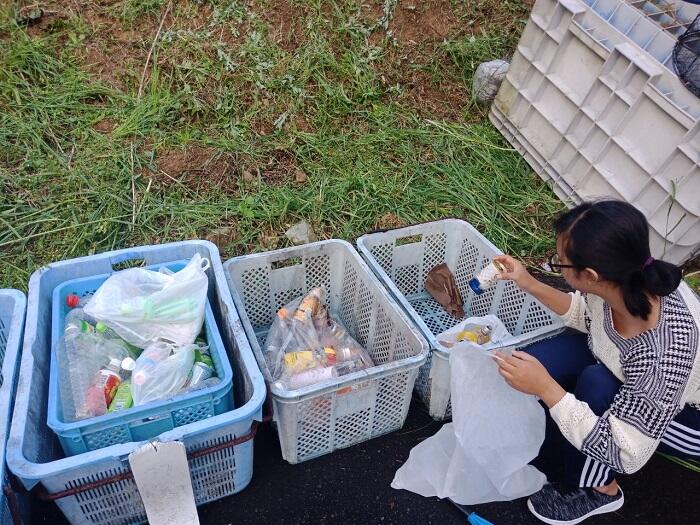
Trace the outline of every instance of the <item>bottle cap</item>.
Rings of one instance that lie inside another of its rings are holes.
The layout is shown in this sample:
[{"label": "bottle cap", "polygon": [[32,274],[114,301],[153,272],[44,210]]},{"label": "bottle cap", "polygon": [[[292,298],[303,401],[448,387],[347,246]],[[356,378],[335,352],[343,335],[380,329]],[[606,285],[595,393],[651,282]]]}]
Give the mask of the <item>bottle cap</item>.
[{"label": "bottle cap", "polygon": [[469,287],[472,289],[475,294],[479,295],[483,293],[480,282],[477,278],[472,278],[468,283]]},{"label": "bottle cap", "polygon": [[108,327],[106,324],[100,321],[95,324],[95,328],[96,332],[101,333],[103,333],[107,331]]},{"label": "bottle cap", "polygon": [[74,294],[70,294],[66,296],[66,305],[70,308],[74,308],[78,307],[80,300],[79,296],[78,296]]},{"label": "bottle cap", "polygon": [[134,370],[136,366],[136,362],[132,357],[127,357],[122,360],[120,364],[121,368],[127,371],[132,371]]}]

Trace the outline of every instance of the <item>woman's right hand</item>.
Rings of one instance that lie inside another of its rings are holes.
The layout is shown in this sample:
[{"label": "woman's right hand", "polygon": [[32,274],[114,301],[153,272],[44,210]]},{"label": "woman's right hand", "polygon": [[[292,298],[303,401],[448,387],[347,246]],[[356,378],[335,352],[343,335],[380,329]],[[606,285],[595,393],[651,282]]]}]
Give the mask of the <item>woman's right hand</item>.
[{"label": "woman's right hand", "polygon": [[510,280],[514,282],[522,289],[526,288],[529,283],[534,279],[521,262],[508,255],[495,256],[493,260],[505,266],[506,270],[497,275],[497,279],[504,280]]}]

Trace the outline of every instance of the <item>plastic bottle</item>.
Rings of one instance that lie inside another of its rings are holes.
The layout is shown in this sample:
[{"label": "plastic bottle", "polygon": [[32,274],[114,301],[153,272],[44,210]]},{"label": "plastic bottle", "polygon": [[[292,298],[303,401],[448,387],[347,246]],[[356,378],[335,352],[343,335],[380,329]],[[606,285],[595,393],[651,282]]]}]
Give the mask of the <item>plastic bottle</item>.
[{"label": "plastic bottle", "polygon": [[58,368],[58,379],[60,402],[64,421],[75,421],[81,408],[84,393],[89,386],[95,373],[106,363],[104,356],[95,350],[97,342],[94,338],[94,328],[80,307],[69,311],[65,318],[64,333],[55,348]]},{"label": "plastic bottle", "polygon": [[338,372],[334,366],[330,366],[326,367],[320,367],[311,369],[298,374],[292,375],[286,378],[285,380],[277,382],[278,386],[290,390],[295,390],[307,386],[323,382],[338,377]]},{"label": "plastic bottle", "polygon": [[97,322],[95,325],[95,331],[100,334],[106,339],[123,348],[128,355],[133,359],[138,358],[142,350],[130,344],[121,338],[117,333],[102,322]]},{"label": "plastic bottle", "polygon": [[89,321],[92,321],[84,312],[82,308],[76,308],[71,310],[66,314],[64,322],[64,335],[67,336],[74,335],[78,333],[83,333],[94,332],[95,330],[94,324]]},{"label": "plastic bottle", "polygon": [[215,375],[214,365],[209,352],[208,346],[195,349],[195,357],[194,362],[187,385],[190,387],[194,387],[202,382],[211,378]]},{"label": "plastic bottle", "polygon": [[506,268],[500,263],[496,261],[492,261],[491,263],[481,270],[477,276],[471,279],[468,283],[471,289],[478,295],[482,294],[486,290],[496,284],[497,280],[496,278],[499,273],[503,272]]},{"label": "plastic bottle", "polygon": [[115,396],[118,388],[123,379],[120,374],[121,368],[121,360],[117,359],[111,359],[108,365],[100,370],[94,377],[91,385],[86,391],[81,415],[84,417],[95,417],[106,413],[108,408]]},{"label": "plastic bottle", "polygon": [[193,386],[187,386],[183,389],[182,393],[187,393],[213,387],[217,385],[221,382],[221,379],[217,377],[211,377]]}]

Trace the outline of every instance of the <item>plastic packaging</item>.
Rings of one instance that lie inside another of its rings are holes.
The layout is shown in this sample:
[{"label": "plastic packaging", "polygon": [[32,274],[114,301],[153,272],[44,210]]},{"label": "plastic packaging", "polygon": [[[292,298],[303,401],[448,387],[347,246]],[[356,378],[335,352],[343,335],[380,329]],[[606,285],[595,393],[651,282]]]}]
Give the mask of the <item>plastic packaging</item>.
[{"label": "plastic packaging", "polygon": [[471,279],[468,283],[470,288],[478,295],[482,293],[489,288],[495,285],[497,281],[497,275],[505,270],[505,266],[493,260],[489,265],[482,269],[476,277]]},{"label": "plastic packaging", "polygon": [[194,363],[196,344],[189,344],[178,346],[161,341],[152,344],[145,349],[136,361],[136,365],[133,371],[131,381],[131,392],[135,406],[170,397],[180,392],[187,382]]},{"label": "plastic packaging", "polygon": [[151,343],[162,339],[178,345],[192,344],[202,329],[207,292],[208,280],[205,272],[209,267],[209,261],[196,254],[182,270],[174,273],[164,268],[157,272],[141,268],[132,268],[115,273],[104,282],[85,306],[85,312],[96,320],[101,321],[127,342],[139,348],[144,348]]},{"label": "plastic packaging", "polygon": [[[482,345],[464,341],[453,347],[450,352],[452,407],[453,422],[443,426],[438,433],[422,442],[412,450],[406,463],[398,470],[392,483],[392,488],[409,490],[427,497],[449,498],[459,504],[468,505],[515,499],[529,495],[541,489],[546,479],[544,475],[528,463],[537,456],[545,435],[545,413],[535,397],[521,393],[507,385],[498,372],[497,365]],[[493,337],[511,337],[499,321],[500,326],[494,326]]]},{"label": "plastic packaging", "polygon": [[348,333],[343,326],[329,315],[324,305],[325,291],[321,288],[314,288],[306,296],[298,298],[279,310],[268,335],[265,351],[265,357],[273,378],[279,387],[292,390],[319,383],[369,367],[374,365],[368,353]]}]

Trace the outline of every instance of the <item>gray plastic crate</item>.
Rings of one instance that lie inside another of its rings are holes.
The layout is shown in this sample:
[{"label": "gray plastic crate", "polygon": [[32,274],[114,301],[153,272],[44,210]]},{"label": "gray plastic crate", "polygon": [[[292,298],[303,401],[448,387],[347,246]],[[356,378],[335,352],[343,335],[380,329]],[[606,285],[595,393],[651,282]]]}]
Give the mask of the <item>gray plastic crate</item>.
[{"label": "gray plastic crate", "polygon": [[0,289],[0,486],[0,524],[4,525],[12,523],[14,519],[21,519],[20,501],[17,494],[9,490],[5,494],[5,488],[10,486],[9,478],[5,463],[5,451],[10,427],[10,423],[20,358],[20,352],[25,318],[26,300],[24,294],[17,290],[5,289]]},{"label": "gray plastic crate", "polygon": [[416,386],[419,395],[429,409],[430,415],[437,420],[451,416],[449,350],[438,343],[436,336],[460,322],[449,314],[425,291],[425,278],[429,271],[437,265],[446,263],[453,273],[463,298],[465,317],[493,314],[498,316],[515,338],[508,341],[508,346],[519,347],[554,335],[564,329],[561,319],[532,296],[522,291],[511,281],[501,281],[494,287],[477,296],[469,288],[468,281],[502,252],[467,222],[453,218],[359,237],[357,241],[359,251],[384,284],[396,298],[429,342],[431,349],[430,359],[421,369]]},{"label": "gray plastic crate", "polygon": [[[291,463],[296,463],[344,448],[401,428],[405,420],[418,370],[425,362],[428,350],[427,343],[349,243],[337,239],[231,259],[224,266],[233,298],[261,369],[269,384],[274,404],[274,414],[284,459]],[[291,300],[318,286],[324,287],[327,292],[326,303],[330,311],[340,319],[349,332],[369,353],[375,363],[374,367],[318,384],[291,391],[278,388],[272,381],[263,353],[265,339],[277,311]]]},{"label": "gray plastic crate", "polygon": [[[538,0],[515,53],[510,68],[492,107],[491,120],[514,146],[520,150],[533,168],[568,205],[604,196],[618,198],[633,204],[647,216],[651,227],[652,255],[677,263],[685,261],[700,249],[700,141],[700,100],[685,89],[675,74],[667,66],[675,38],[621,0],[598,1],[595,6],[608,20],[579,0]],[[602,8],[614,4],[616,9]]]},{"label": "gray plastic crate", "polygon": [[144,442],[122,443],[69,457],[65,456],[55,435],[47,425],[47,408],[51,338],[51,297],[56,286],[68,280],[111,272],[124,263],[142,262],[146,266],[188,259],[196,253],[211,260],[211,266],[207,271],[209,300],[234,372],[235,408],[225,413],[178,427],[155,438],[161,441],[181,441],[186,447],[191,478],[196,504],[200,505],[231,495],[245,488],[253,475],[253,440],[266,394],[264,381],[248,343],[226,284],[218,250],[212,243],[205,241],[185,241],[155,246],[136,247],[53,263],[35,272],[30,279],[25,334],[14,412],[7,449],[7,465],[28,490],[41,483],[48,499],[53,499],[71,524],[103,525],[144,523],[146,519],[145,509],[129,467],[128,456]]}]

